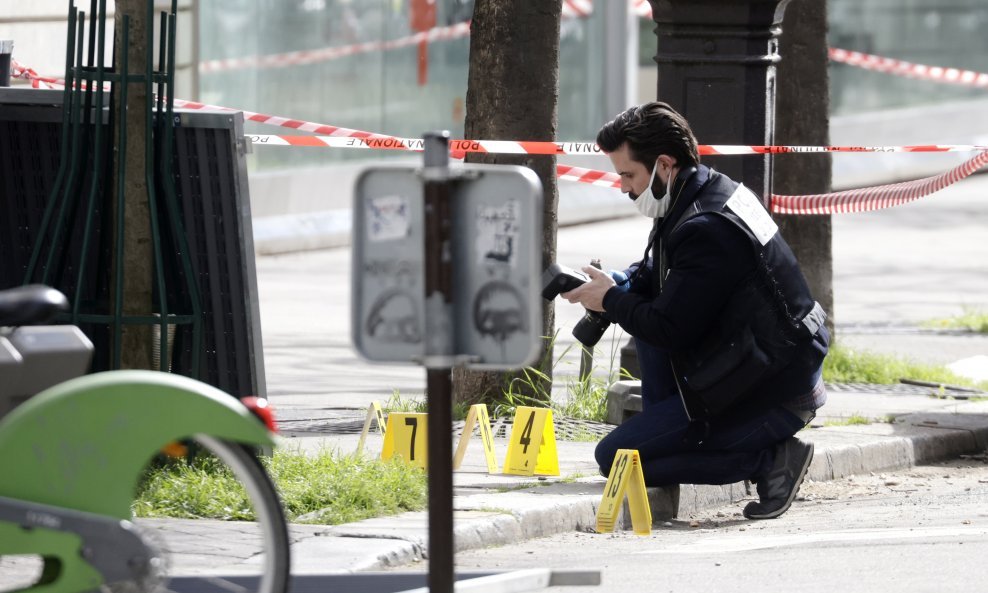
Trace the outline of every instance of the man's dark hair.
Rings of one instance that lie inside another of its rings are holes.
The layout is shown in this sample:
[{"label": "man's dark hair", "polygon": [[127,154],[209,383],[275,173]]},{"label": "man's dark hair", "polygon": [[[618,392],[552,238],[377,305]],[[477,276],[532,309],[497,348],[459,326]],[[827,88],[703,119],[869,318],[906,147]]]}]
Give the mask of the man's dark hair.
[{"label": "man's dark hair", "polygon": [[596,141],[599,147],[607,153],[616,151],[623,143],[627,142],[632,159],[643,163],[650,171],[659,155],[665,154],[675,158],[678,166],[685,168],[699,163],[697,141],[686,119],[667,104],[663,102],[649,102],[626,110],[604,125],[598,133]]}]

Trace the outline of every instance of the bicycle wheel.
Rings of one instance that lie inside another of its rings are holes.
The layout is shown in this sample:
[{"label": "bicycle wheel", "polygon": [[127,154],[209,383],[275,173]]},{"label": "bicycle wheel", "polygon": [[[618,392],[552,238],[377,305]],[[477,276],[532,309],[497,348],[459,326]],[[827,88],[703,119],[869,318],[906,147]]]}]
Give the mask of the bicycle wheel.
[{"label": "bicycle wheel", "polygon": [[177,593],[216,591],[247,591],[261,593],[282,593],[287,590],[290,576],[290,559],[288,531],[280,501],[273,483],[255,454],[245,446],[204,435],[196,435],[193,440],[220,463],[226,466],[246,492],[246,497],[256,519],[252,521],[231,521],[219,519],[184,519],[138,518],[134,520],[158,548],[165,564],[164,587]]}]

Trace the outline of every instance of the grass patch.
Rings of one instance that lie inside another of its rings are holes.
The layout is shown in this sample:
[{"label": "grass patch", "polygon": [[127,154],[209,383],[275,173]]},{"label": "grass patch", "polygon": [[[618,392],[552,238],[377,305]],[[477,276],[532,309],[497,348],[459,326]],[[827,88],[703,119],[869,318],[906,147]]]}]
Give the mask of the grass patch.
[{"label": "grass patch", "polygon": [[988,312],[972,308],[965,307],[961,315],[949,318],[929,320],[922,325],[925,327],[936,329],[960,329],[980,333],[988,333]]},{"label": "grass patch", "polygon": [[[424,395],[421,399],[413,397],[406,397],[401,395],[398,389],[394,389],[389,399],[382,407],[382,411],[386,414],[394,412],[399,413],[428,413],[428,404]],[[469,404],[461,402],[454,402],[451,412],[453,421],[464,420],[469,410]]]},{"label": "grass patch", "polygon": [[[261,459],[280,493],[287,520],[292,523],[305,514],[322,511],[315,523],[340,524],[379,516],[424,509],[427,503],[426,473],[397,459],[385,461],[324,451],[310,455],[278,449],[273,456]],[[210,455],[200,454],[191,459],[169,459],[147,470],[132,509],[137,517],[207,518],[250,521],[255,520],[245,492],[226,466]]]},{"label": "grass patch", "polygon": [[962,386],[988,390],[988,382],[976,382],[956,374],[949,370],[945,366],[919,363],[900,357],[850,349],[842,347],[838,344],[832,344],[824,363],[823,375],[825,381],[835,383],[897,384],[902,378],[940,384]]},{"label": "grass patch", "polygon": [[856,414],[852,414],[850,417],[838,420],[831,420],[824,423],[824,426],[830,427],[833,426],[841,426],[864,425],[873,424],[872,420],[866,417]]},{"label": "grass patch", "polygon": [[426,398],[419,399],[412,397],[403,397],[398,389],[393,389],[392,394],[386,403],[382,406],[382,410],[386,413],[394,412],[401,413],[426,413],[428,408]]},{"label": "grass patch", "polygon": [[[503,394],[502,400],[496,403],[494,413],[498,416],[512,416],[518,406],[544,407],[549,402],[554,413],[571,418],[603,422],[607,415],[607,391],[616,380],[632,378],[625,369],[618,368],[616,362],[620,357],[620,344],[617,338],[616,330],[612,328],[608,364],[606,368],[596,363],[585,375],[566,379],[566,397],[564,401],[556,401],[543,387],[549,383],[548,376],[540,370],[544,365],[522,369],[522,375],[511,380]],[[559,370],[563,359],[573,349],[583,348],[581,344],[575,343],[568,346],[559,353],[551,364],[554,380],[559,381],[560,375]],[[591,434],[578,440],[598,441],[600,437]],[[593,349],[594,361],[599,360],[600,347]],[[554,343],[557,335],[549,339]]]}]

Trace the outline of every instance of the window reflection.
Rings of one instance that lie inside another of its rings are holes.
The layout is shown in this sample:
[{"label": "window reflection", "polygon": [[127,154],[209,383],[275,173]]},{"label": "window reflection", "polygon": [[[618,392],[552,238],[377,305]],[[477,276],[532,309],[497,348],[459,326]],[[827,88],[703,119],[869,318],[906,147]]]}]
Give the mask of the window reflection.
[{"label": "window reflection", "polygon": [[[420,85],[419,48],[411,39],[416,33],[416,8],[430,0],[211,0],[200,3],[201,59],[200,93],[202,102],[361,130],[399,136],[418,137],[426,129],[446,129],[462,139],[469,55],[468,35],[429,42],[427,52],[427,82]],[[600,46],[602,25],[598,14],[585,18],[566,19],[561,37],[558,137],[569,140],[590,140],[604,117],[601,100],[602,52],[590,50]],[[400,158],[400,153],[313,149],[297,151],[272,150],[256,151],[251,160],[257,170],[358,160]],[[445,30],[470,21],[474,0],[435,0],[435,27]],[[247,123],[247,133],[274,133],[270,127]]]}]

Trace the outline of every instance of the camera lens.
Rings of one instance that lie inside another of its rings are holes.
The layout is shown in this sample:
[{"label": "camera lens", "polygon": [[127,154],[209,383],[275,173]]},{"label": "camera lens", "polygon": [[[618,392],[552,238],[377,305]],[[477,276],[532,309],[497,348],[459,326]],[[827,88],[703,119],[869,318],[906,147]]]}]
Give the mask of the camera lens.
[{"label": "camera lens", "polygon": [[597,344],[610,325],[610,322],[597,313],[592,311],[587,311],[583,318],[574,325],[572,335],[584,345],[588,347],[591,347]]}]

